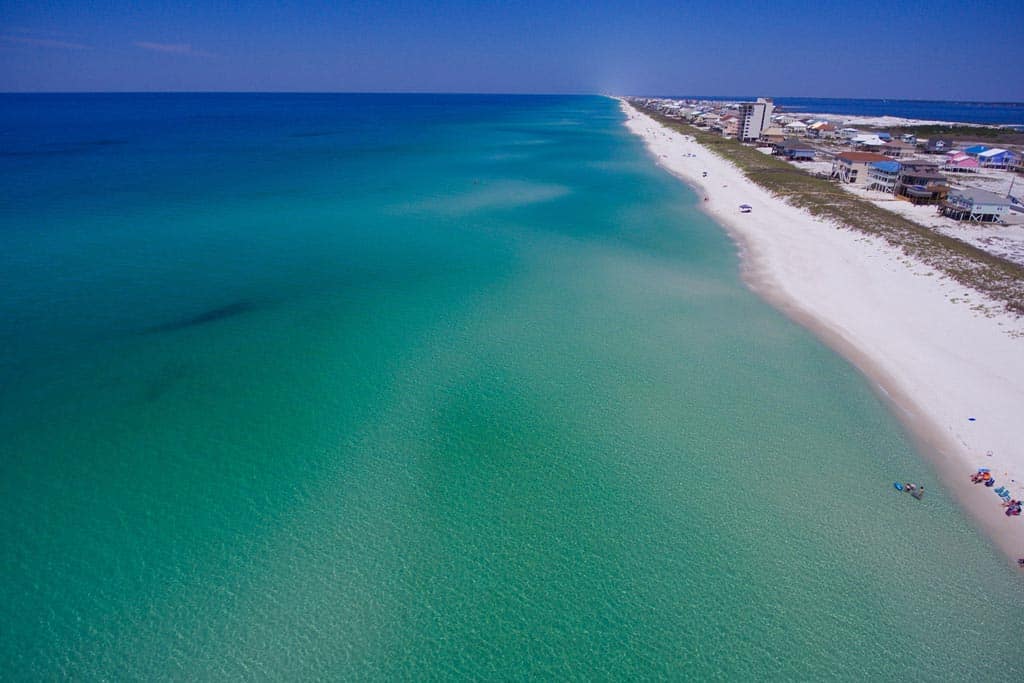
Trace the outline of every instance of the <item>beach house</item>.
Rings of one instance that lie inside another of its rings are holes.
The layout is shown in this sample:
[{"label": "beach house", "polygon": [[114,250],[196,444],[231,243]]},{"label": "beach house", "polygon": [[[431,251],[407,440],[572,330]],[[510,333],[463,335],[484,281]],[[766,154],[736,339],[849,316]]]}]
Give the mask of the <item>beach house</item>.
[{"label": "beach house", "polygon": [[714,129],[720,130],[723,135],[730,137],[737,137],[740,129],[739,117],[732,114],[726,114],[719,119],[712,127]]},{"label": "beach house", "polygon": [[808,136],[817,138],[826,139],[835,137],[836,131],[835,127],[830,123],[826,121],[818,121],[808,126],[807,132]]},{"label": "beach house", "polygon": [[755,102],[740,102],[737,109],[738,121],[738,129],[737,138],[744,142],[756,141],[761,137],[762,131],[769,127],[774,108],[773,101],[768,98],[758,98]]},{"label": "beach house", "polygon": [[869,183],[868,169],[871,164],[878,162],[891,161],[887,156],[872,152],[858,152],[843,152],[834,157],[831,177],[845,183],[865,186]]},{"label": "beach house", "polygon": [[1010,199],[985,190],[977,189],[960,189],[950,191],[941,208],[942,214],[957,220],[964,220],[980,222],[998,222],[1010,211]]},{"label": "beach house", "polygon": [[895,161],[880,161],[871,163],[867,169],[867,180],[866,189],[893,194],[898,181],[901,164]]},{"label": "beach house", "polygon": [[1006,168],[1011,165],[1014,155],[1009,150],[998,148],[992,148],[979,153],[977,156],[978,161],[981,166],[987,168]]},{"label": "beach house", "polygon": [[803,136],[807,134],[807,125],[800,121],[793,121],[784,125],[783,129],[786,134],[792,136]]},{"label": "beach house", "polygon": [[696,121],[698,126],[706,126],[711,127],[721,118],[713,112],[706,112],[699,115]]},{"label": "beach house", "polygon": [[954,146],[953,140],[948,138],[931,138],[923,142],[923,152],[934,154],[944,154],[952,150]]},{"label": "beach house", "polygon": [[874,134],[858,134],[849,141],[854,145],[855,149],[870,151],[881,150],[887,142],[878,135]]},{"label": "beach house", "polygon": [[809,143],[797,138],[790,138],[773,145],[774,154],[783,156],[790,160],[814,160],[816,151]]},{"label": "beach house", "polygon": [[938,170],[938,164],[916,162],[900,164],[899,174],[894,192],[896,196],[901,197],[914,204],[938,204],[945,200],[949,191],[949,187],[945,177]]},{"label": "beach house", "polygon": [[970,156],[975,157],[979,156],[982,153],[990,149],[989,147],[985,145],[980,144],[965,148],[963,151]]},{"label": "beach house", "polygon": [[979,164],[978,160],[969,156],[961,151],[955,151],[947,154],[943,167],[943,172],[964,173],[974,173],[978,172]]},{"label": "beach house", "polygon": [[899,140],[889,140],[879,148],[882,154],[896,159],[908,157],[916,151],[916,147],[912,144]]},{"label": "beach house", "polygon": [[771,144],[782,142],[785,138],[785,135],[781,127],[773,126],[763,130],[760,136],[760,141]]}]

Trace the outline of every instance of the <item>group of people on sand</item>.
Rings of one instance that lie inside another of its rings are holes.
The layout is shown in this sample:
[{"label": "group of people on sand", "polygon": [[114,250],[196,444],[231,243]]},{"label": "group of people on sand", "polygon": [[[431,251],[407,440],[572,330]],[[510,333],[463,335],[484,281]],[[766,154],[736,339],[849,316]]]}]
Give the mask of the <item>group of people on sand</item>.
[{"label": "group of people on sand", "polygon": [[[1010,497],[1009,487],[1001,486],[994,491],[1003,499],[1002,505],[1005,509],[1006,516],[1020,516],[1022,513],[1022,501]],[[970,476],[972,483],[977,484],[981,483],[988,487],[993,487],[996,482],[990,471],[986,468],[982,468]]]},{"label": "group of people on sand", "polygon": [[903,483],[903,491],[910,493],[915,499],[921,500],[924,494],[925,487],[921,484],[920,486],[914,483]]},{"label": "group of people on sand", "polygon": [[995,483],[995,479],[987,469],[977,470],[975,474],[971,475],[971,481],[975,484],[983,483],[987,487],[992,487]]}]

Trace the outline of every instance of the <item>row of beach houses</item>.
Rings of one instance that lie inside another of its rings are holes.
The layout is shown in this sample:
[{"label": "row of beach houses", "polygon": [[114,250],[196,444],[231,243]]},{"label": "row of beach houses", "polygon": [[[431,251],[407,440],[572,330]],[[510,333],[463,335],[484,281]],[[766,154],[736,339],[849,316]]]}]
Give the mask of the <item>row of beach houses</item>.
[{"label": "row of beach houses", "polygon": [[832,177],[840,182],[856,185],[868,190],[892,194],[916,205],[925,204],[938,205],[943,214],[954,219],[981,222],[1000,222],[1010,211],[1011,202],[1009,198],[983,189],[951,187],[939,164],[919,161],[898,161],[875,152],[851,151],[838,153],[833,160]]},{"label": "row of beach houses", "polygon": [[[668,117],[683,120],[744,142],[772,147],[773,153],[792,161],[812,161],[823,154],[832,158],[831,177],[839,182],[856,185],[867,190],[888,193],[912,203],[937,205],[943,214],[955,219],[983,222],[998,222],[1010,212],[1011,199],[985,190],[952,188],[945,174],[971,174],[983,169],[1005,169],[1024,172],[1023,156],[1010,150],[978,144],[959,149],[952,139],[938,137],[919,141],[912,134],[894,138],[890,133],[865,131],[847,127],[838,128],[831,122],[776,113],[771,99],[759,98],[752,102],[733,103],[658,99],[641,101]],[[941,160],[923,162],[915,158],[920,155],[941,155]]]}]

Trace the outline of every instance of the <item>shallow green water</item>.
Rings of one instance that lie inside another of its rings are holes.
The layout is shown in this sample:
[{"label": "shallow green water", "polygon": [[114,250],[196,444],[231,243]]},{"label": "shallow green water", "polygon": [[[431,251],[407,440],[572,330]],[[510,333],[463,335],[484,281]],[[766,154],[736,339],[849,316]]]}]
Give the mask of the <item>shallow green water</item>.
[{"label": "shallow green water", "polygon": [[[694,207],[694,194],[658,169],[623,127],[616,103],[598,98],[279,96],[180,96],[78,100],[63,109],[28,98],[5,108],[18,153],[6,156],[0,270],[9,286],[2,300],[0,539],[3,543],[0,666],[9,678],[650,678],[1014,678],[1024,671],[1021,580],[967,522],[863,377],[743,287],[733,244]],[[893,479],[925,481],[930,493],[921,503],[892,490]]]}]

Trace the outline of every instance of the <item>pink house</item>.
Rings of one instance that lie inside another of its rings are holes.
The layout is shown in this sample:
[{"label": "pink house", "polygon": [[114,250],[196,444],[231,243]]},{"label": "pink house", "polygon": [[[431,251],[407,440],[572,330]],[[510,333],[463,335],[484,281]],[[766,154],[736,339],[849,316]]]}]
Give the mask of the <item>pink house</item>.
[{"label": "pink house", "polygon": [[974,173],[978,171],[979,165],[978,160],[968,155],[961,151],[954,151],[948,153],[942,169],[947,172],[962,173]]}]

